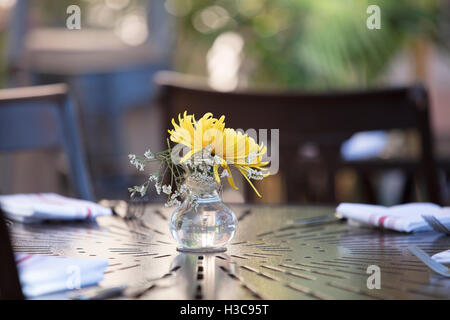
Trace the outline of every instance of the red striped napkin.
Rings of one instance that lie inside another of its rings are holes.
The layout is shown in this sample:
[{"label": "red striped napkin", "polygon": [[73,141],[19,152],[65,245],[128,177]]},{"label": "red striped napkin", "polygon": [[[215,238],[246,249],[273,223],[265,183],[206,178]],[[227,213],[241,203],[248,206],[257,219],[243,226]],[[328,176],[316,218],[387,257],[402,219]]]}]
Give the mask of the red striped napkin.
[{"label": "red striped napkin", "polygon": [[446,207],[441,207],[432,203],[412,203],[387,207],[378,205],[374,205],[350,203],[342,203],[336,208],[337,213],[347,218],[361,223],[402,232],[408,232],[427,231],[432,229],[422,217],[422,215],[433,215],[439,218],[440,221],[445,224],[450,224],[450,208]]}]

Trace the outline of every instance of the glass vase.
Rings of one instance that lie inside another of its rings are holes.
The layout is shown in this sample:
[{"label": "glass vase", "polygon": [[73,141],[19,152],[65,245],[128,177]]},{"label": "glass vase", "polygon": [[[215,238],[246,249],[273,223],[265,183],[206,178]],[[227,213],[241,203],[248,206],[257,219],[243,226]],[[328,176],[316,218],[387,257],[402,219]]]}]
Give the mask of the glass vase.
[{"label": "glass vase", "polygon": [[223,203],[220,194],[220,185],[213,179],[206,181],[189,177],[185,181],[188,191],[186,197],[181,206],[174,211],[170,220],[170,228],[172,235],[179,245],[177,251],[198,253],[219,252],[226,251],[226,245],[230,242],[234,235],[237,225],[237,220],[233,211]]}]

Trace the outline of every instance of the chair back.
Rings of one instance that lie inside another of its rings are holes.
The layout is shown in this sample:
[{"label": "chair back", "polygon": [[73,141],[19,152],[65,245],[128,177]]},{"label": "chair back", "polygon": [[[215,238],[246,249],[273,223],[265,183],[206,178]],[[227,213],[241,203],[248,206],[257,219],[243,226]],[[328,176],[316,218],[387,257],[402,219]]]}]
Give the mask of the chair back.
[{"label": "chair back", "polygon": [[429,118],[429,105],[427,92],[423,86],[419,85],[411,87],[384,89],[358,92],[312,93],[284,92],[269,91],[221,92],[210,89],[202,79],[170,72],[161,72],[154,77],[160,88],[160,102],[168,120],[187,109],[189,113],[201,114],[211,112],[216,115],[225,115],[228,127],[246,129],[250,128],[261,129],[276,128],[280,130],[280,169],[286,173],[288,196],[288,201],[295,201],[295,178],[296,152],[302,143],[313,141],[319,145],[326,157],[326,166],[333,171],[342,163],[340,156],[340,145],[353,134],[360,131],[416,128],[420,133],[422,149],[419,164],[424,174],[429,200],[440,204],[439,186],[435,169],[432,140]]},{"label": "chair back", "polygon": [[94,199],[92,188],[84,157],[83,150],[80,143],[75,106],[69,95],[66,84],[55,84],[51,85],[5,89],[0,90],[0,152],[14,152],[28,150],[60,148],[65,152],[70,166],[70,179],[78,196],[83,199],[90,200]]}]

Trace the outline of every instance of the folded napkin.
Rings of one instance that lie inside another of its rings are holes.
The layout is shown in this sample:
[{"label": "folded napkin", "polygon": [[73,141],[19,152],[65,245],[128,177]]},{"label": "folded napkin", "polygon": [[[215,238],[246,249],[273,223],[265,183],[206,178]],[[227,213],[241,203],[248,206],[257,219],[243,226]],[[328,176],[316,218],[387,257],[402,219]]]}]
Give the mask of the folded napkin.
[{"label": "folded napkin", "polygon": [[108,216],[112,214],[111,209],[89,201],[65,197],[54,193],[41,193],[37,194],[17,194],[0,196],[0,206],[8,218],[26,223],[39,222],[43,220],[66,220],[89,219],[94,219],[99,216]]},{"label": "folded napkin", "polygon": [[104,271],[108,264],[106,260],[90,258],[73,258],[37,255],[25,254],[15,254],[16,262],[23,293],[28,298],[39,296],[45,294],[72,289],[77,289],[82,287],[96,284],[104,278]]},{"label": "folded napkin", "polygon": [[446,264],[450,264],[450,250],[447,250],[436,254],[432,256],[433,257],[431,258],[440,263]]},{"label": "folded napkin", "polygon": [[404,232],[408,232],[427,231],[432,229],[422,217],[422,215],[433,215],[439,219],[444,224],[450,224],[450,207],[441,207],[432,203],[414,203],[399,205],[388,207],[378,205],[374,205],[350,203],[342,203],[336,209],[337,213],[349,219],[374,226]]}]

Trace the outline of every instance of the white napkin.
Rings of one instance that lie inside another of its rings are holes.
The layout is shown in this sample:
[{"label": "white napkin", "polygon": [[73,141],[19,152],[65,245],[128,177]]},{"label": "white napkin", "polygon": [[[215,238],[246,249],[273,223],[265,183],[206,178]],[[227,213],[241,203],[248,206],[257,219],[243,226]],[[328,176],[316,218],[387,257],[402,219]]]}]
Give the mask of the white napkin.
[{"label": "white napkin", "polygon": [[112,215],[111,209],[89,201],[65,197],[54,193],[40,193],[38,194],[17,194],[0,196],[0,206],[8,218],[26,223],[39,222],[43,220],[63,220],[94,219],[99,216],[107,216]]},{"label": "white napkin", "polygon": [[433,257],[431,258],[440,263],[446,264],[450,264],[450,250],[447,250],[436,254],[432,256]]},{"label": "white napkin", "polygon": [[25,296],[30,298],[50,293],[73,289],[78,289],[82,287],[96,284],[104,278],[104,271],[108,264],[107,260],[92,258],[73,258],[37,255],[25,254],[15,254],[15,257],[22,289]]},{"label": "white napkin", "polygon": [[412,203],[387,207],[378,205],[374,205],[350,203],[342,203],[336,209],[337,213],[349,219],[355,220],[361,223],[367,224],[378,227],[404,232],[428,231],[432,229],[422,217],[422,215],[434,215],[444,224],[450,224],[450,207],[441,207],[432,203]]}]

